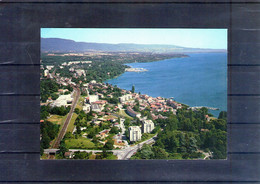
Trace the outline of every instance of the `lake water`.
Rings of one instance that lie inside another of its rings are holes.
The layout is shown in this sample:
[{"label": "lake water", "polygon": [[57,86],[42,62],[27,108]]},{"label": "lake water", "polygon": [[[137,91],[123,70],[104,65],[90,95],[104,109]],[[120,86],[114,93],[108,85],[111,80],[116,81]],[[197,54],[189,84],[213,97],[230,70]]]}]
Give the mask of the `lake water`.
[{"label": "lake water", "polygon": [[145,63],[134,63],[126,64],[134,68],[144,68],[148,70],[147,72],[142,72],[138,73],[134,72],[127,72],[116,78],[106,81],[106,82],[117,86],[123,89],[131,90],[133,84],[135,87],[135,91],[154,97],[158,97],[159,96],[168,98],[173,97],[177,101],[192,106],[205,106],[219,108],[220,110],[216,111],[210,111],[213,115],[217,117],[220,111],[227,110],[227,53],[200,53],[198,54],[189,54],[190,57],[184,58],[176,58],[163,60],[161,61]]}]

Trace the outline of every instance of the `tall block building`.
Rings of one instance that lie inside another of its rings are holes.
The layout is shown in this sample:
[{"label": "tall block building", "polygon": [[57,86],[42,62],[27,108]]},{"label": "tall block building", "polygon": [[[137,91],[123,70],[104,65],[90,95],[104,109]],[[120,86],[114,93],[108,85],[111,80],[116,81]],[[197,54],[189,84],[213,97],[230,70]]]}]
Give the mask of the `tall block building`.
[{"label": "tall block building", "polygon": [[130,141],[137,141],[141,139],[141,135],[142,136],[140,127],[136,126],[130,126],[129,128],[129,132],[130,136],[128,137],[130,137]]},{"label": "tall block building", "polygon": [[152,131],[154,128],[154,123],[150,120],[142,120],[142,132],[144,133],[148,133],[152,132]]}]

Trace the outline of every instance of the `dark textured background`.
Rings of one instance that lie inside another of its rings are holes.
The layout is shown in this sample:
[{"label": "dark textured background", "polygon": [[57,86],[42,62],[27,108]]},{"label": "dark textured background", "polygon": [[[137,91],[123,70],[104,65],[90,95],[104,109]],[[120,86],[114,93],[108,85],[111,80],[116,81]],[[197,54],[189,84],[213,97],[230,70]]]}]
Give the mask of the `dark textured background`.
[{"label": "dark textured background", "polygon": [[[219,182],[228,183],[232,181],[239,182],[260,182],[260,112],[260,66],[259,62],[260,38],[259,30],[260,6],[259,1],[250,1],[253,3],[243,3],[246,1],[237,1],[233,3],[226,0],[219,1],[215,3],[211,1],[181,1],[158,3],[160,1],[146,1],[137,4],[134,0],[127,3],[116,1],[112,3],[65,3],[57,3],[51,0],[41,0],[42,3],[18,3],[3,2],[0,5],[0,182],[57,182],[112,181],[116,182],[129,181],[147,181],[204,182]],[[40,32],[40,28],[55,28],[53,27],[121,28],[229,28],[228,89],[228,160],[154,160],[118,161],[100,160],[96,161],[86,160],[40,160],[39,143],[39,90]]]}]

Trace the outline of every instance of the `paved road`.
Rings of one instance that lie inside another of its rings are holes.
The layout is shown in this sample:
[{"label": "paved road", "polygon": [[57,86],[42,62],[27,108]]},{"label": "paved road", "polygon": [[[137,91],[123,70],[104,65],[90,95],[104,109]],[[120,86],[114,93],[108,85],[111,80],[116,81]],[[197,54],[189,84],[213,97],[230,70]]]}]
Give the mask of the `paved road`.
[{"label": "paved road", "polygon": [[130,159],[133,154],[140,148],[143,148],[141,147],[145,144],[150,144],[155,142],[154,138],[156,138],[157,137],[157,133],[156,135],[149,139],[134,146],[131,146],[125,149],[124,153],[120,155],[118,155],[118,160],[120,156],[122,160],[126,160]]},{"label": "paved road", "polygon": [[71,106],[70,112],[69,113],[67,117],[59,134],[52,148],[59,148],[60,142],[63,138],[66,132],[67,128],[69,124],[75,108],[80,96],[80,89],[78,88],[74,88],[74,90],[76,94],[76,95]]},{"label": "paved road", "polygon": [[[157,137],[157,133],[156,135],[149,139],[134,146],[130,146],[124,149],[118,150],[109,150],[109,152],[114,152],[112,153],[118,157],[118,160],[126,160],[130,159],[133,154],[140,148],[145,144],[150,144],[155,142],[154,138]],[[95,153],[102,152],[102,150],[93,150],[75,149],[69,149],[69,151],[74,152],[78,151],[83,152],[91,152]],[[45,149],[44,152],[46,154],[50,153],[54,153],[60,149]]]}]

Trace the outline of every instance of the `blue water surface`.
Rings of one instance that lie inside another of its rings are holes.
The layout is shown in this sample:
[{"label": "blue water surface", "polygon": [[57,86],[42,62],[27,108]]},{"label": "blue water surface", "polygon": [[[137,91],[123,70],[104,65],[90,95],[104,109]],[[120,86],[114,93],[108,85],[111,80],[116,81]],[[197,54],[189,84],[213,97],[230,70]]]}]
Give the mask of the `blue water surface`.
[{"label": "blue water surface", "polygon": [[134,84],[136,92],[141,92],[142,94],[146,94],[153,97],[157,97],[159,96],[168,98],[173,97],[177,101],[192,106],[205,106],[219,108],[219,111],[210,111],[216,118],[221,110],[227,110],[227,53],[199,53],[197,54],[189,54],[190,57],[168,59],[156,62],[142,63],[134,63],[126,64],[134,68],[144,68],[148,70],[147,72],[126,72],[118,77],[113,79],[107,80],[106,82],[117,86],[123,89],[131,90],[131,89]]}]

